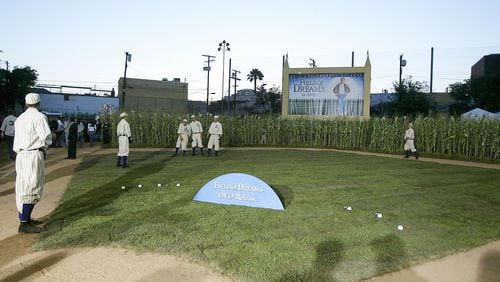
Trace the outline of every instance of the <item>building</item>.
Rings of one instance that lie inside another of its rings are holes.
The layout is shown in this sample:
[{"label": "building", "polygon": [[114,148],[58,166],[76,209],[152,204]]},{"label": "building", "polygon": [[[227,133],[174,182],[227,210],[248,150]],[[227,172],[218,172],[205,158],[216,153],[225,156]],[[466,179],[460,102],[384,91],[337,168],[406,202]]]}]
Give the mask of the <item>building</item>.
[{"label": "building", "polygon": [[500,54],[490,54],[485,56],[484,56],[477,62],[471,67],[471,79],[478,78],[485,76],[492,75],[496,73],[500,72]]},{"label": "building", "polygon": [[118,84],[119,89],[118,94],[120,102],[120,106],[127,111],[135,110],[136,111],[164,111],[170,113],[186,114],[188,110],[188,83],[180,82],[180,79],[175,79],[171,82],[166,79],[161,80],[154,80],[131,78],[126,78],[126,91],[124,96],[123,87],[124,79],[120,77]]},{"label": "building", "polygon": [[99,96],[87,94],[54,93],[42,88],[36,88],[31,91],[38,93],[41,97],[40,110],[48,112],[59,113],[66,115],[93,114],[98,114],[104,111],[113,112],[118,109],[118,98],[109,96]]}]

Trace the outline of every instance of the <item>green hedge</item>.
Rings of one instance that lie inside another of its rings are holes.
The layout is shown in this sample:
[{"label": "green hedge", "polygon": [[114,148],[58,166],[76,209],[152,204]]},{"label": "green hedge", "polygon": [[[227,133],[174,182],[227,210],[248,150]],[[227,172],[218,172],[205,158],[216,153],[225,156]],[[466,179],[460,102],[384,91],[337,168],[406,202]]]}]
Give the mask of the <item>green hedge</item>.
[{"label": "green hedge", "polygon": [[[410,121],[407,117],[384,118],[372,118],[367,120],[343,119],[290,119],[274,116],[249,116],[229,117],[221,116],[224,132],[222,142],[223,146],[260,146],[303,147],[349,149],[390,153],[399,153],[403,151],[403,136],[409,122],[413,122],[416,136],[416,147],[422,153],[429,156],[436,156],[466,159],[477,159],[495,161],[500,161],[500,121],[487,119],[469,120],[445,116],[433,117],[418,117]],[[131,128],[135,146],[174,147],[177,137],[176,131],[181,120],[188,117],[170,115],[166,113],[137,113],[130,113],[128,118]],[[212,117],[204,117],[200,119],[205,131],[203,138],[205,145],[207,141],[206,133],[211,122]],[[113,133],[119,117],[113,116]],[[112,134],[114,143],[116,146],[116,134]]]}]

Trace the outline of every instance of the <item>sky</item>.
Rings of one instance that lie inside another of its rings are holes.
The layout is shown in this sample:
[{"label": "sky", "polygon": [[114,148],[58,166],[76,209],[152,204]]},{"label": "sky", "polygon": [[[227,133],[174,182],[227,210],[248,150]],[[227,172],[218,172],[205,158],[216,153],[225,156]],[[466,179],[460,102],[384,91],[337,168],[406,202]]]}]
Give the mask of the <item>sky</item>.
[{"label": "sky", "polygon": [[310,58],[315,59],[318,67],[343,67],[351,65],[351,51],[355,54],[355,66],[363,66],[369,51],[372,68],[371,93],[378,93],[385,89],[391,91],[399,76],[399,57],[402,53],[408,65],[403,68],[403,78],[430,82],[431,47],[434,47],[434,92],[443,92],[451,84],[470,78],[470,67],[485,55],[500,52],[500,26],[498,22],[500,1],[492,0],[465,1],[461,0],[370,0],[264,1],[260,0],[248,1],[195,1],[145,0],[141,1],[89,0],[30,0],[16,1],[0,0],[0,62],[0,67],[5,69],[5,60],[12,67],[30,66],[39,72],[38,83],[94,87],[109,90],[117,87],[118,79],[124,75],[125,51],[132,53],[126,77],[160,80],[178,78],[189,83],[188,99],[193,100],[206,100],[207,72],[203,70],[205,58],[203,54],[216,56],[210,75],[211,100],[220,100],[222,87],[223,53],[217,50],[219,43],[226,39],[232,49],[226,53],[224,90],[227,96],[227,72],[229,57],[232,61],[232,68],[241,71],[238,89],[254,87],[245,77],[255,67],[264,74],[263,83],[281,88],[282,56],[288,54],[290,67],[308,67]]}]

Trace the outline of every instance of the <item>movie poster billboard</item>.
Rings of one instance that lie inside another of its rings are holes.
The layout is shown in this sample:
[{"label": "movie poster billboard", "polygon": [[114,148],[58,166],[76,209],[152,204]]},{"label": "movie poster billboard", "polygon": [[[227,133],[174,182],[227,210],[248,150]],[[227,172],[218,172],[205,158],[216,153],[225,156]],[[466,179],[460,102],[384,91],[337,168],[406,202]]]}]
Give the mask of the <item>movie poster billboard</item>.
[{"label": "movie poster billboard", "polygon": [[364,94],[364,73],[313,73],[311,74],[289,74],[289,100],[288,115],[294,115],[338,116],[363,116]]}]

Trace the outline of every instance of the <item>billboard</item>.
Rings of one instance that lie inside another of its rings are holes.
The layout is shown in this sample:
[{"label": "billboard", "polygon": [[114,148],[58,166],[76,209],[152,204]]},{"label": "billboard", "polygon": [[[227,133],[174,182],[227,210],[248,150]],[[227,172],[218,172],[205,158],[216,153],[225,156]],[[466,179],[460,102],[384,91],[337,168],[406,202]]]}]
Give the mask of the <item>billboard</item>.
[{"label": "billboard", "polygon": [[283,82],[282,115],[293,117],[316,117],[323,118],[336,117],[369,118],[370,114],[370,98],[371,66],[368,52],[365,66],[336,67],[290,68],[288,64],[288,57],[284,55],[283,70]]},{"label": "billboard", "polygon": [[293,115],[324,115],[347,116],[363,116],[364,94],[364,73],[311,73],[307,74],[289,74],[289,99],[288,114]]}]

